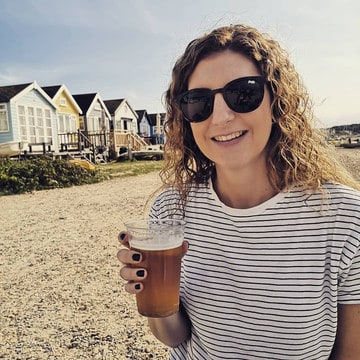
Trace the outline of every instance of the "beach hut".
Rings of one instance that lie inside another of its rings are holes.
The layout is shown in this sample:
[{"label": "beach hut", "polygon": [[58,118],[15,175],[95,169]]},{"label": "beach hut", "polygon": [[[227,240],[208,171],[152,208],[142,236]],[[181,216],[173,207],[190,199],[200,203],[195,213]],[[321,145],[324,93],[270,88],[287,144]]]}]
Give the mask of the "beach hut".
[{"label": "beach hut", "polygon": [[166,118],[166,114],[164,113],[153,113],[148,115],[151,128],[151,134],[152,142],[155,144],[164,144],[165,140],[164,129],[164,125]]},{"label": "beach hut", "polygon": [[135,110],[138,115],[138,134],[148,142],[151,144],[151,127],[148,114],[146,110]]},{"label": "beach hut", "polygon": [[74,133],[80,128],[80,124],[79,115],[82,114],[82,110],[77,103],[65,85],[56,85],[54,86],[43,86],[42,88],[55,103],[57,107],[57,120],[58,134]]},{"label": "beach hut", "polygon": [[40,86],[35,82],[16,85],[2,86],[0,90],[0,155],[5,156],[9,156],[19,154],[24,151],[35,154],[37,153],[54,152],[58,151],[58,147],[56,115],[56,104]]},{"label": "beach hut", "polygon": [[80,108],[82,112],[79,116],[79,130],[82,136],[82,142],[94,149],[98,161],[99,160],[106,160],[109,155],[109,148],[110,142],[109,137],[111,116],[99,93],[89,93],[85,94],[79,94],[73,95],[73,97]]},{"label": "beach hut", "polygon": [[111,100],[105,100],[104,102],[111,116],[111,125],[110,138],[112,155],[115,159],[124,149],[138,150],[148,145],[144,139],[138,135],[138,114],[130,105],[126,99],[115,99]]},{"label": "beach hut", "polygon": [[78,131],[80,127],[80,120],[79,115],[82,114],[82,110],[77,103],[65,85],[55,85],[53,86],[43,86],[42,88],[55,103],[57,107],[57,118],[58,140],[60,151],[78,150],[78,144],[79,136]]}]

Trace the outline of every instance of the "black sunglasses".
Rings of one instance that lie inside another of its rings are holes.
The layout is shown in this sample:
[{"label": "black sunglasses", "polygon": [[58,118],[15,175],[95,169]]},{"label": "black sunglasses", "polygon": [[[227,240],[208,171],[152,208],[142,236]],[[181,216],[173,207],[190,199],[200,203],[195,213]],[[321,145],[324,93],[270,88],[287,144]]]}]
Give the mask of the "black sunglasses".
[{"label": "black sunglasses", "polygon": [[224,99],[229,108],[238,113],[247,113],[253,111],[259,107],[264,97],[264,86],[266,82],[265,78],[261,76],[249,76],[239,78],[232,81],[227,84],[222,88],[212,90],[203,88],[192,89],[181,94],[177,97],[177,101],[185,119],[190,122],[201,122],[207,119],[213,111],[214,99],[216,93],[222,93]]}]

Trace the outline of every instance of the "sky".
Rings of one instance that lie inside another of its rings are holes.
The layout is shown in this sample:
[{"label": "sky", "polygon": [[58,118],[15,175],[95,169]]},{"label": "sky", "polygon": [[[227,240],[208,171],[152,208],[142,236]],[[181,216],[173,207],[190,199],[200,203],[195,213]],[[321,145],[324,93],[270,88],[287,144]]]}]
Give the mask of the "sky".
[{"label": "sky", "polygon": [[270,34],[289,52],[291,59],[304,81],[315,104],[315,114],[323,127],[356,123],[360,123],[360,2],[356,0],[185,0],[177,1],[165,0],[0,0],[0,86],[20,84],[36,81],[40,86],[65,85],[72,94],[93,93],[98,92],[103,100],[125,98],[134,110],[145,110],[149,113],[164,112],[163,95],[169,84],[173,65],[191,40],[216,27],[232,23],[244,23]]}]

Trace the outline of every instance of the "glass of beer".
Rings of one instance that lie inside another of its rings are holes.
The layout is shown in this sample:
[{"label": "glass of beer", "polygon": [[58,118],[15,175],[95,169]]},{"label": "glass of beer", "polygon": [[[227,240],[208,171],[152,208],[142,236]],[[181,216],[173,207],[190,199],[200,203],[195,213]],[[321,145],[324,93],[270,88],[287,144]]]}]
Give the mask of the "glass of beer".
[{"label": "glass of beer", "polygon": [[151,317],[166,317],[178,311],[179,307],[179,298],[180,276],[182,252],[182,245],[184,238],[184,230],[185,222],[181,220],[169,219],[151,219],[147,220],[139,220],[127,223],[126,226],[128,232],[130,248],[142,254],[142,262],[135,267],[144,267],[147,271],[147,276],[143,281],[143,290],[136,295],[137,305],[139,313],[144,316]]}]

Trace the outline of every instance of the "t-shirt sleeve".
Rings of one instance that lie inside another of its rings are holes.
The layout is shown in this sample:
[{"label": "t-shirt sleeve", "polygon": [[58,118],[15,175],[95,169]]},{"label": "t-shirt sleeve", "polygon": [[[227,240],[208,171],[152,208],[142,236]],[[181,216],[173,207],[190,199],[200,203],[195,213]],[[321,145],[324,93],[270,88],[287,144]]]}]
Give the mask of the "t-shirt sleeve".
[{"label": "t-shirt sleeve", "polygon": [[167,188],[163,192],[159,194],[153,203],[150,209],[149,216],[151,218],[155,218],[160,219],[164,218],[183,219],[184,215],[183,207],[181,201],[180,197],[179,192],[171,188]]},{"label": "t-shirt sleeve", "polygon": [[343,258],[347,261],[342,260],[342,264],[346,263],[345,268],[343,270],[340,276],[339,286],[338,291],[338,303],[343,304],[360,304],[360,234],[358,231],[356,234],[357,238],[352,238],[352,241],[347,244],[346,245],[343,250]]}]

